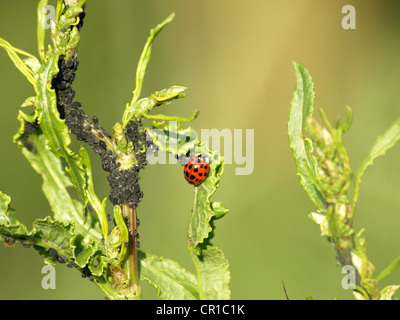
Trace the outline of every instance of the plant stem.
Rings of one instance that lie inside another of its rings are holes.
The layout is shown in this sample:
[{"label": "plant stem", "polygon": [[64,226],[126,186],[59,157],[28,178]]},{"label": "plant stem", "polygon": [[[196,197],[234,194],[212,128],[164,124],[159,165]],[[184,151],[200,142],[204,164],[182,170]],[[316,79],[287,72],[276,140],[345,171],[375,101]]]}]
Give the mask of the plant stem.
[{"label": "plant stem", "polygon": [[137,213],[136,209],[131,208],[124,204],[121,207],[122,213],[125,219],[127,219],[129,226],[128,230],[129,230],[130,239],[128,247],[128,256],[126,260],[124,265],[124,269],[127,274],[128,278],[130,282],[130,296],[135,299],[142,299],[142,294],[141,289],[139,281],[140,280],[138,258],[138,238],[137,229],[138,225],[137,220]]}]

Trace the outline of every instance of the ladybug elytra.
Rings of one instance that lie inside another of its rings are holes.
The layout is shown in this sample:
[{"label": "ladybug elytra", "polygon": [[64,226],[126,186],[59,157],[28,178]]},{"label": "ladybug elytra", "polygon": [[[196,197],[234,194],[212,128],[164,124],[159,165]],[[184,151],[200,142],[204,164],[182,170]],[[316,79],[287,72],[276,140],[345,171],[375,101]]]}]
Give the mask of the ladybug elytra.
[{"label": "ladybug elytra", "polygon": [[205,154],[199,153],[192,156],[188,161],[184,167],[184,174],[185,178],[188,182],[188,183],[192,184],[196,186],[200,185],[207,177],[209,173],[209,158]]}]

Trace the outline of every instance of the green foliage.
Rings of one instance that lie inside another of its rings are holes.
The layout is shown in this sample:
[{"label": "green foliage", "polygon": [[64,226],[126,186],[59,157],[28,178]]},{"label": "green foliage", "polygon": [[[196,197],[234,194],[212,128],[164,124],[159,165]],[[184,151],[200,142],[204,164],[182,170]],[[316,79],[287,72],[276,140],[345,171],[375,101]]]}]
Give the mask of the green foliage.
[{"label": "green foliage", "polygon": [[[149,113],[159,106],[166,105],[185,96],[185,87],[175,86],[156,92],[145,98],[140,98],[144,77],[151,55],[153,41],[160,31],[175,18],[173,13],[152,30],[141,55],[136,74],[136,85],[131,103],[126,106],[121,122],[113,126],[113,136],[109,137],[99,129],[91,126],[82,119],[80,126],[91,132],[118,161],[120,173],[140,166],[137,155],[147,152],[145,145],[140,139],[128,142],[126,130],[131,121],[140,122],[141,118],[155,119],[153,126],[140,129],[139,133],[146,133],[159,148],[159,152],[168,152],[178,156],[193,152],[203,152],[211,158],[209,178],[202,184],[194,188],[194,203],[188,229],[188,248],[194,264],[195,274],[183,269],[177,262],[139,251],[136,244],[137,210],[123,203],[113,205],[112,213],[116,225],[112,229],[109,224],[111,213],[107,214],[107,199],[100,201],[95,192],[90,157],[84,146],[77,153],[71,150],[71,131],[66,122],[60,115],[56,91],[51,85],[54,77],[60,72],[60,56],[67,62],[75,56],[80,39],[78,28],[86,0],[58,0],[55,20],[50,29],[52,45],[45,49],[44,8],[47,4],[47,0],[41,0],[38,6],[38,49],[40,60],[32,55],[14,47],[0,37],[0,47],[4,48],[15,65],[33,86],[36,95],[27,99],[22,106],[34,106],[34,112],[30,114],[20,111],[18,117],[20,127],[14,139],[24,156],[43,180],[42,189],[50,205],[53,215],[35,220],[30,230],[19,220],[15,212],[10,206],[11,198],[0,192],[0,232],[6,245],[11,246],[18,242],[25,246],[32,246],[43,256],[46,264],[65,263],[86,275],[111,299],[134,299],[141,298],[139,279],[148,281],[155,287],[161,299],[230,299],[229,283],[230,279],[229,265],[221,250],[211,244],[210,240],[214,235],[214,221],[224,216],[228,211],[222,203],[210,201],[219,184],[224,164],[223,157],[210,149],[202,142],[197,140],[196,133],[189,127],[184,129],[181,124],[194,120],[200,114],[197,110],[189,117],[154,115]],[[71,188],[75,189],[78,198],[74,198]],[[136,146],[142,144],[141,150]]]},{"label": "green foliage", "polygon": [[212,236],[213,228],[213,220],[220,218],[225,215],[228,211],[221,202],[212,202],[210,199],[214,194],[218,186],[223,169],[224,163],[223,157],[209,149],[206,144],[198,141],[196,133],[189,127],[184,129],[180,123],[180,118],[176,117],[174,122],[167,123],[163,122],[157,123],[153,123],[153,129],[148,130],[149,135],[153,138],[153,142],[157,145],[160,151],[169,152],[178,157],[187,154],[187,152],[194,149],[198,152],[208,155],[210,160],[210,173],[207,179],[198,187],[194,187],[194,203],[188,229],[188,248],[195,266],[198,279],[198,293],[201,299],[229,299],[230,295],[229,285],[230,275],[228,267],[228,263],[221,250],[210,245],[209,241]]},{"label": "green foliage", "polygon": [[191,300],[199,299],[198,286],[197,278],[174,261],[161,257],[156,257],[156,256],[141,252],[140,254],[141,266],[141,279],[146,280],[154,286],[157,290],[159,297],[166,300],[178,299]]},{"label": "green foliage", "polygon": [[399,118],[382,136],[378,137],[375,143],[371,149],[369,153],[364,159],[362,163],[358,169],[356,173],[355,180],[355,189],[353,197],[353,205],[355,206],[358,197],[361,179],[367,168],[372,165],[377,158],[384,155],[388,150],[395,146],[395,145],[400,138],[400,120]]},{"label": "green foliage", "polygon": [[[309,215],[312,221],[319,225],[321,233],[335,248],[338,262],[343,266],[353,265],[357,273],[354,294],[357,299],[392,299],[393,295],[399,287],[398,285],[391,285],[379,291],[378,282],[389,275],[400,265],[398,257],[376,277],[374,273],[375,267],[367,258],[365,239],[362,235],[364,229],[356,233],[353,228],[354,214],[360,187],[361,179],[367,168],[373,164],[374,160],[383,155],[396,144],[400,137],[399,120],[394,124],[377,140],[357,171],[354,179],[347,152],[342,142],[342,136],[350,129],[352,118],[352,112],[349,107],[346,119],[342,124],[338,119],[333,126],[328,120],[323,110],[319,111],[325,126],[321,126],[313,116],[315,94],[313,81],[309,71],[302,65],[294,63],[295,72],[297,83],[291,106],[288,123],[289,144],[293,152],[297,173],[300,177],[301,184],[306,193],[315,206],[317,211]],[[354,185],[352,200],[350,202],[349,188]]]},{"label": "green foliage", "polygon": [[296,162],[297,175],[299,175],[301,184],[311,201],[316,205],[317,209],[324,211],[326,209],[320,191],[317,187],[316,180],[316,168],[315,159],[311,157],[311,141],[303,137],[303,130],[306,125],[307,118],[313,114],[315,97],[314,86],[311,76],[307,69],[294,62],[294,66],[297,82],[296,89],[293,98],[290,110],[288,126],[289,145],[293,152],[293,156]]},{"label": "green foliage", "polygon": [[128,123],[134,116],[139,117],[143,113],[148,113],[149,109],[145,110],[136,110],[137,106],[135,105],[139,98],[141,93],[143,83],[146,70],[151,56],[152,48],[153,41],[162,29],[174,19],[175,14],[173,12],[169,17],[150,31],[150,35],[142,52],[138,65],[136,75],[136,86],[133,92],[133,97],[131,103],[127,105],[122,120],[124,128]]}]

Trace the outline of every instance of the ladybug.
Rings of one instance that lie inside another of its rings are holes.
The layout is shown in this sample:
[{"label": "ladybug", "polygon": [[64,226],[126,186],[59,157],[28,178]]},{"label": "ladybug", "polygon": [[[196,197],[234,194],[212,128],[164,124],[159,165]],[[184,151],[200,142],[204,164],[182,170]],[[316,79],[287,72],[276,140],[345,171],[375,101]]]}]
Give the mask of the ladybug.
[{"label": "ladybug", "polygon": [[207,177],[209,173],[209,158],[205,154],[199,153],[192,156],[188,161],[184,167],[184,174],[185,178],[188,182],[188,183],[192,184],[196,186],[200,185]]}]

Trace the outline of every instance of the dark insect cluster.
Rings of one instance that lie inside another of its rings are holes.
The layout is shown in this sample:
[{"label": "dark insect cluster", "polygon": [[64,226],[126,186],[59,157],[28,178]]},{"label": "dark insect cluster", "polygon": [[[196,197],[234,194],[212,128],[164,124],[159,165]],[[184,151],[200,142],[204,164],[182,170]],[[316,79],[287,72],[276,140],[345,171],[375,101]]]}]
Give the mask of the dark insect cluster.
[{"label": "dark insect cluster", "polygon": [[138,120],[131,120],[126,128],[125,133],[127,140],[132,142],[134,147],[137,164],[131,168],[126,170],[120,170],[115,153],[107,147],[107,143],[113,139],[106,129],[99,127],[99,123],[97,117],[90,118],[83,110],[81,103],[73,100],[75,93],[71,86],[78,64],[76,52],[69,61],[65,61],[62,55],[59,59],[59,73],[53,77],[52,85],[56,92],[57,98],[57,108],[60,114],[60,118],[64,120],[71,133],[75,134],[78,140],[86,142],[90,145],[94,152],[100,156],[102,161],[102,166],[105,171],[110,173],[108,180],[111,190],[109,198],[113,205],[120,204],[125,204],[134,209],[143,197],[143,193],[140,189],[139,182],[139,170],[145,167],[147,163],[145,150],[153,143],[146,138],[146,133],[139,130],[142,123]]},{"label": "dark insect cluster", "polygon": [[24,122],[24,133],[21,135],[20,140],[28,150],[34,153],[36,153],[37,150],[34,144],[29,139],[29,135],[34,133],[39,130],[40,130],[40,127],[38,123],[36,122],[32,123],[25,121]]},{"label": "dark insect cluster", "polygon": [[[41,254],[50,258],[55,262],[62,264],[66,264],[67,268],[75,268],[81,272],[82,278],[87,278],[91,281],[95,280],[88,267],[86,266],[82,268],[78,266],[73,257],[68,257],[65,255],[61,254],[55,249],[51,247],[46,250],[39,249],[41,247],[35,247]],[[33,245],[35,248],[34,239],[27,236],[19,236],[17,239],[11,236],[1,235],[3,242],[4,246],[9,247],[14,247],[18,241],[24,248],[29,248]]]},{"label": "dark insect cluster", "polygon": [[41,253],[43,254],[48,255],[53,259],[61,264],[65,264],[69,268],[75,268],[81,272],[82,279],[83,278],[87,278],[91,281],[94,281],[94,277],[91,273],[88,267],[86,266],[83,268],[79,267],[79,266],[75,261],[73,257],[68,257],[64,255],[59,253],[56,249],[50,247],[47,251]]},{"label": "dark insect cluster", "polygon": [[[67,62],[64,56],[60,56],[58,63],[59,73],[54,76],[52,82],[52,87],[55,89],[57,98],[57,107],[61,119],[65,119],[65,123],[69,129],[70,133],[74,133],[78,140],[86,142],[91,146],[95,153],[99,155],[102,161],[102,166],[105,171],[110,173],[107,179],[111,189],[109,198],[113,205],[120,204],[125,204],[132,208],[136,208],[138,204],[143,197],[143,193],[140,188],[139,183],[139,170],[145,167],[147,163],[145,149],[153,143],[146,138],[146,134],[138,129],[142,124],[137,120],[132,120],[127,126],[125,132],[127,140],[132,142],[134,147],[137,164],[131,168],[124,170],[120,170],[118,161],[116,154],[108,148],[112,138],[105,128],[99,127],[99,122],[96,116],[90,118],[84,111],[80,102],[74,101],[75,92],[71,86],[75,77],[75,73],[79,64],[77,58],[77,52],[75,51]],[[80,18],[80,24],[83,20],[83,14]]]},{"label": "dark insect cluster", "polygon": [[110,175],[108,177],[108,181],[111,188],[110,200],[114,205],[123,203],[135,209],[143,197],[143,193],[140,188],[139,183],[139,171],[145,167],[147,163],[146,154],[145,150],[153,143],[146,138],[146,134],[144,131],[140,131],[139,128],[143,124],[138,120],[131,120],[126,128],[125,133],[127,140],[132,142],[135,151],[134,155],[138,164],[126,170],[119,170],[118,165],[117,168],[110,171]]}]

